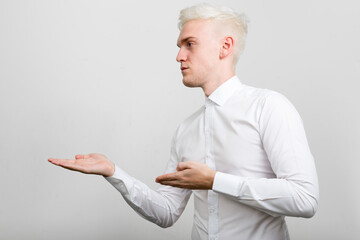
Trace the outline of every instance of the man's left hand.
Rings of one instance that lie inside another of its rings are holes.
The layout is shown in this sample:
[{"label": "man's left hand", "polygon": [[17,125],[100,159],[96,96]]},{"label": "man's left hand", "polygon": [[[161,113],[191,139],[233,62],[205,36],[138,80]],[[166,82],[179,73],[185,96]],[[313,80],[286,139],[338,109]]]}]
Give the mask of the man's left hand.
[{"label": "man's left hand", "polygon": [[191,161],[187,162],[180,162],[177,167],[177,172],[162,175],[156,178],[156,182],[163,185],[167,185],[180,188],[193,189],[212,189],[214,179],[216,171],[210,168],[206,165],[202,163]]}]

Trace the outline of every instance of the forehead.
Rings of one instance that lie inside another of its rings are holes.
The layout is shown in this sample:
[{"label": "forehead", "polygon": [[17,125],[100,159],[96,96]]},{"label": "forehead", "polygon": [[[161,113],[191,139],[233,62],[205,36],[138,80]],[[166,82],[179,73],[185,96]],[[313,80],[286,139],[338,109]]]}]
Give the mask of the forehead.
[{"label": "forehead", "polygon": [[202,39],[203,38],[213,37],[214,35],[214,23],[210,20],[192,20],[187,22],[183,25],[183,27],[178,38],[178,44],[185,39],[192,38]]}]

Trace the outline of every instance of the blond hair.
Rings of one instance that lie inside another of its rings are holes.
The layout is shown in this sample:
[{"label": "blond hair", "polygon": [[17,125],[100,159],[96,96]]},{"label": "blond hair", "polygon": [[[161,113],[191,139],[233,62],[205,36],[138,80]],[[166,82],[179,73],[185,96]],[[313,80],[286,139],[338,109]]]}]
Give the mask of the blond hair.
[{"label": "blond hair", "polygon": [[211,20],[219,22],[230,29],[230,34],[233,36],[235,44],[234,45],[234,57],[233,62],[234,68],[238,61],[240,56],[243,51],[245,45],[245,41],[248,29],[248,23],[249,21],[245,14],[237,12],[230,8],[221,6],[216,6],[211,4],[205,3],[200,4],[186,8],[180,11],[179,21],[178,26],[180,30],[181,30],[185,23],[192,20]]}]

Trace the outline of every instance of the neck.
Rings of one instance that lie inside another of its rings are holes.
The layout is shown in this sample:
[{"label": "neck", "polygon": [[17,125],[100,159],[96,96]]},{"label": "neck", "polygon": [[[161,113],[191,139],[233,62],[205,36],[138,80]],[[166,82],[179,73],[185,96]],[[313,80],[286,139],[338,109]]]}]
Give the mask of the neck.
[{"label": "neck", "polygon": [[222,84],[235,75],[234,71],[232,70],[224,73],[224,72],[220,75],[214,74],[212,79],[209,79],[206,84],[203,85],[202,88],[204,92],[207,97],[209,96]]}]

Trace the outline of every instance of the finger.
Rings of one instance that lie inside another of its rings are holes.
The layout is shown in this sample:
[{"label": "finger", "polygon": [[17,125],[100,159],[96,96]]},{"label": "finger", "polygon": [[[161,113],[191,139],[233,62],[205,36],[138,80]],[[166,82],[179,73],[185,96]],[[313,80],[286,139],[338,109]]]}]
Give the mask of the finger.
[{"label": "finger", "polygon": [[50,162],[56,165],[71,164],[72,164],[76,161],[72,159],[58,159],[50,158],[48,159],[49,161]]},{"label": "finger", "polygon": [[162,183],[161,182],[167,179],[168,174],[163,175],[159,176],[154,180],[158,183]]},{"label": "finger", "polygon": [[69,169],[79,171],[79,169],[82,167],[78,165],[77,165],[75,160],[71,159],[51,159],[50,157],[49,161],[55,165],[63,167]]},{"label": "finger", "polygon": [[178,179],[178,175],[176,171],[175,173],[171,173],[162,175],[157,177],[155,181],[159,183],[163,181],[169,181],[176,180]]},{"label": "finger", "polygon": [[59,159],[49,158],[48,161],[56,165],[58,165],[62,160],[66,160],[64,159]]},{"label": "finger", "polygon": [[163,181],[159,183],[162,185],[166,185],[176,187],[178,186],[176,182],[172,181]]},{"label": "finger", "polygon": [[90,170],[88,165],[81,162],[78,161],[80,160],[66,159],[58,159],[48,158],[49,162],[53,163],[53,164],[69,170],[80,172],[88,174],[90,173]]},{"label": "finger", "polygon": [[164,181],[159,184],[175,187],[180,188],[191,189],[191,187],[192,189],[191,184],[188,184],[184,182],[178,181]]}]

